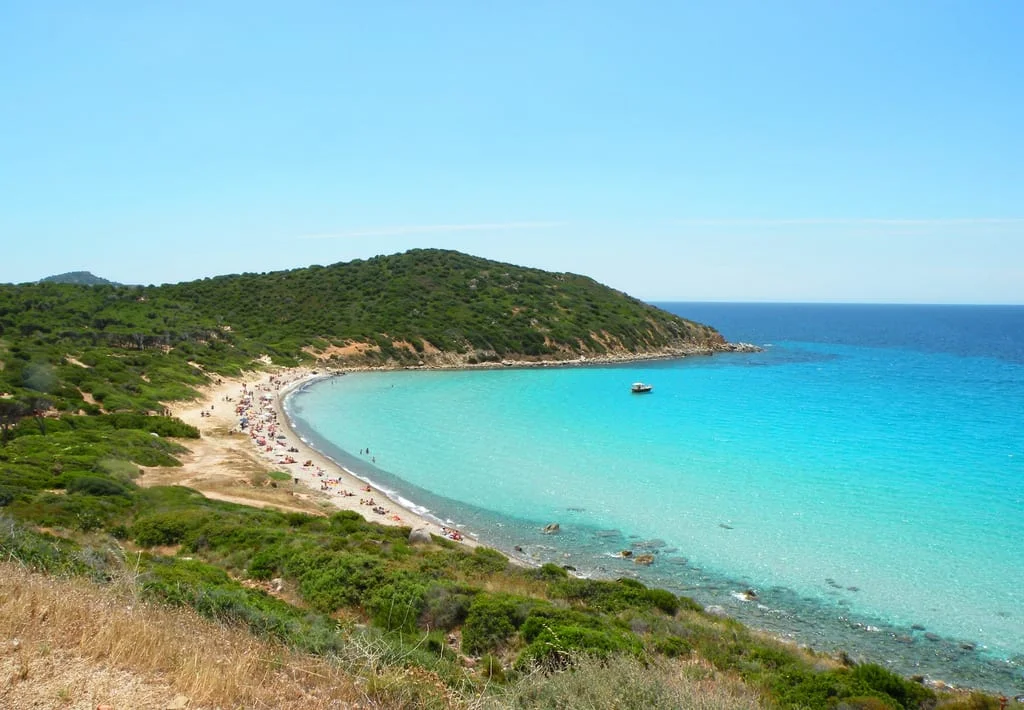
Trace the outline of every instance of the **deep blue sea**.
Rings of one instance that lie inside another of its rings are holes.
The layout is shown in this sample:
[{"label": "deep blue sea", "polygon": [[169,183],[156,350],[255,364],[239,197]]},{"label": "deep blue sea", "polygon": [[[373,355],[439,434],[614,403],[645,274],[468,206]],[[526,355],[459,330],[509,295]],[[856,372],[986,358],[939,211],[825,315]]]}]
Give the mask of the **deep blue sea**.
[{"label": "deep blue sea", "polygon": [[[765,351],[611,366],[428,372],[355,373],[318,382],[291,396],[287,409],[304,438],[358,474],[511,554],[537,562],[554,561],[595,577],[633,576],[719,607],[750,625],[825,651],[840,649],[900,671],[1016,694],[1024,692],[1024,307],[670,303],[662,308],[718,328],[729,340],[755,342]],[[617,555],[624,550],[653,552],[655,563],[645,568]],[[653,384],[652,395],[630,395],[634,380]],[[556,536],[539,532],[550,521],[562,527]],[[741,598],[748,587],[758,592],[754,602]]]}]

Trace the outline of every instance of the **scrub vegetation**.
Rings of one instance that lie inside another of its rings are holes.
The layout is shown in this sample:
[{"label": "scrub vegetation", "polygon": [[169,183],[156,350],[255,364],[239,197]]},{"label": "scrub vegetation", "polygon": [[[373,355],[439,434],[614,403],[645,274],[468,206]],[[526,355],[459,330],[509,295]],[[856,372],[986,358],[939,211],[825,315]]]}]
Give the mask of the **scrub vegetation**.
[{"label": "scrub vegetation", "polygon": [[203,383],[266,363],[291,364],[310,358],[309,351],[358,342],[376,344],[380,361],[399,364],[434,349],[508,357],[608,351],[643,351],[683,343],[709,348],[722,340],[712,329],[683,321],[577,276],[538,272],[442,251],[419,251],[361,262],[272,274],[233,276],[157,288],[44,284],[0,287],[0,579],[0,624],[6,675],[0,692],[14,694],[40,672],[39,658],[52,651],[157,675],[199,706],[335,707],[339,702],[373,707],[670,708],[871,708],[994,707],[985,696],[950,699],[877,666],[844,664],[758,635],[733,621],[707,615],[691,600],[629,580],[578,580],[556,565],[523,570],[487,547],[469,550],[443,539],[411,546],[406,528],[381,527],[347,511],[321,516],[261,509],[207,499],[189,488],[136,486],[140,466],[171,466],[198,430],[164,414],[164,402],[193,397]]}]

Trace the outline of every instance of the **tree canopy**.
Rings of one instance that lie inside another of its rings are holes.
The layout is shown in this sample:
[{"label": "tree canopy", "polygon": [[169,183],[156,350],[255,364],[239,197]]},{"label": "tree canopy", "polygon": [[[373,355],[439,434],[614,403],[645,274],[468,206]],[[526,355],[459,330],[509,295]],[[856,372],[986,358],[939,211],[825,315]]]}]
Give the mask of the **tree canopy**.
[{"label": "tree canopy", "polygon": [[569,360],[582,356],[711,351],[725,346],[716,330],[682,319],[579,275],[548,272],[491,261],[451,251],[415,250],[400,254],[270,273],[232,275],[162,286],[83,285],[51,282],[0,286],[0,395],[18,399],[30,413],[38,409],[32,402],[42,397],[63,411],[160,411],[162,402],[186,397],[211,374],[230,374],[266,354],[277,364],[293,365],[317,355],[332,355],[341,364],[405,365],[542,359]]}]

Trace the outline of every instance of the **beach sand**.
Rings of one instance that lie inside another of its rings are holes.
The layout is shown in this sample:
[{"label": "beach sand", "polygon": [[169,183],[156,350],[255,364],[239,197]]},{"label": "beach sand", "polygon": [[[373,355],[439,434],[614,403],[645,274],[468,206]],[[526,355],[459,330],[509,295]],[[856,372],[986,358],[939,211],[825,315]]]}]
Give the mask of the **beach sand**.
[{"label": "beach sand", "polygon": [[[339,510],[355,511],[368,520],[379,524],[424,529],[437,536],[452,539],[451,531],[403,506],[302,441],[292,428],[281,405],[288,393],[319,376],[310,368],[292,368],[253,373],[240,378],[213,377],[214,383],[202,388],[200,399],[168,404],[171,414],[200,429],[201,439],[180,441],[190,452],[179,457],[183,466],[144,468],[140,485],[183,485],[199,491],[208,498],[256,506],[323,515]],[[250,393],[253,405],[247,409],[252,426],[262,421],[262,428],[254,439],[250,430],[239,431],[240,415],[235,412],[246,393]],[[288,473],[289,481],[277,481],[266,477],[272,470]],[[458,541],[469,546],[477,545],[476,541],[466,535]],[[263,445],[256,444],[261,435],[266,438]]]}]

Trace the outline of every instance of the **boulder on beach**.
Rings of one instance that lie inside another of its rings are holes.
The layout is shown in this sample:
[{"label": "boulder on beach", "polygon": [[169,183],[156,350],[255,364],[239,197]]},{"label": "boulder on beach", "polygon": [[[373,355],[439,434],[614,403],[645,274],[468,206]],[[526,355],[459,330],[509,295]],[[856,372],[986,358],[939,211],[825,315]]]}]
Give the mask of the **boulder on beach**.
[{"label": "boulder on beach", "polygon": [[433,542],[432,537],[428,530],[425,528],[419,527],[421,528],[416,528],[410,531],[408,538],[408,542],[411,544],[429,544]]},{"label": "boulder on beach", "polygon": [[560,532],[560,525],[556,521],[545,526],[542,530],[543,534],[552,534]]}]

